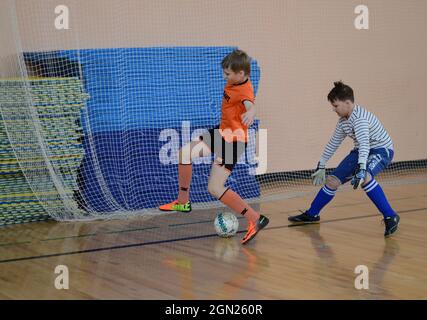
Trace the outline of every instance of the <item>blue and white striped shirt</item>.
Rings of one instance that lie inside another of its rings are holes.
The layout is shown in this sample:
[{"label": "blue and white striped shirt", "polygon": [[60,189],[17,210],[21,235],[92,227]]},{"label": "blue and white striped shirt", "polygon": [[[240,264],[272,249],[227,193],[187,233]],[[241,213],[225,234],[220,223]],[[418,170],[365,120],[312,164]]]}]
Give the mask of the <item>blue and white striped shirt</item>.
[{"label": "blue and white striped shirt", "polygon": [[375,148],[384,148],[393,150],[393,143],[389,135],[377,117],[361,106],[356,104],[353,109],[351,116],[347,119],[341,117],[338,122],[333,135],[324,150],[320,160],[320,164],[323,165],[329,160],[336,151],[347,135],[354,140],[354,147],[359,149],[359,154],[358,163],[366,167],[366,163],[369,155],[369,150]]}]

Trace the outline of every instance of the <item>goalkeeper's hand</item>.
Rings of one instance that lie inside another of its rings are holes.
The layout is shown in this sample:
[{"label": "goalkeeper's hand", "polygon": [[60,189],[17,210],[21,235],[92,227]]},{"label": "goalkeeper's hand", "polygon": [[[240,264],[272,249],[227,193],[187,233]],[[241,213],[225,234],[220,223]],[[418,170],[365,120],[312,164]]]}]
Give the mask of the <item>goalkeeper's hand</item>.
[{"label": "goalkeeper's hand", "polygon": [[313,183],[315,186],[322,185],[324,184],[326,179],[325,176],[326,175],[325,170],[325,165],[321,165],[319,161],[316,170],[311,176]]},{"label": "goalkeeper's hand", "polygon": [[353,177],[351,181],[351,185],[353,185],[353,188],[356,189],[358,188],[358,186],[363,184],[366,178],[366,171],[365,169],[360,167],[356,173]]}]

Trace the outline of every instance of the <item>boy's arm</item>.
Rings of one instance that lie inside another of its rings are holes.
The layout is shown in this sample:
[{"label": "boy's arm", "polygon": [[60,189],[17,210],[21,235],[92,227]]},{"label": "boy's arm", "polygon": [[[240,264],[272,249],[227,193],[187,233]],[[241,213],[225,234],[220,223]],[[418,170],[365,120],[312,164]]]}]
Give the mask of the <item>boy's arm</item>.
[{"label": "boy's arm", "polygon": [[343,131],[341,127],[339,121],[332,136],[326,146],[323,152],[319,161],[319,166],[324,168],[327,162],[333,155],[341,144],[344,139],[345,139],[346,135]]},{"label": "boy's arm", "polygon": [[354,129],[356,138],[359,145],[359,155],[358,159],[359,169],[353,177],[351,181],[351,186],[352,184],[354,189],[357,189],[359,185],[363,185],[366,178],[366,165],[369,154],[370,147],[369,136],[369,122],[365,119],[357,119],[354,124]]},{"label": "boy's arm", "polygon": [[338,148],[346,136],[341,127],[339,121],[331,138],[325,148],[319,161],[314,173],[311,176],[313,180],[313,184],[317,186],[325,184],[326,176],[325,166],[327,162],[332,156]]},{"label": "boy's arm", "polygon": [[255,118],[256,112],[256,108],[254,103],[248,100],[244,100],[243,103],[246,109],[246,113],[242,114],[242,123],[248,127],[252,124]]},{"label": "boy's arm", "polygon": [[367,120],[365,119],[357,119],[359,120],[355,121],[354,128],[356,138],[359,144],[359,152],[358,163],[360,167],[360,169],[362,169],[366,170],[366,165],[369,154],[370,147],[369,136],[369,124]]}]

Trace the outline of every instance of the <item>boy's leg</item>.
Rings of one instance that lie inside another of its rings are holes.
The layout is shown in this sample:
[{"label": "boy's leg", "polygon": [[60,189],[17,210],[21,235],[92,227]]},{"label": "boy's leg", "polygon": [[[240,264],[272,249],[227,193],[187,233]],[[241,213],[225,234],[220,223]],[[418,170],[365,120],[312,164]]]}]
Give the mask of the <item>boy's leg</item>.
[{"label": "boy's leg", "polygon": [[362,186],[367,195],[384,217],[385,227],[385,236],[388,236],[392,234],[397,230],[400,218],[390,205],[379,183],[375,180],[375,176],[378,174],[389,165],[393,157],[393,150],[377,149],[372,149],[367,164],[367,178]]},{"label": "boy's leg", "polygon": [[247,204],[239,195],[229,188],[225,188],[225,183],[232,171],[227,170],[223,165],[215,161],[212,166],[211,173],[209,178],[208,189],[209,193],[230,208],[236,213],[239,214],[244,215],[248,222],[256,222],[259,218],[260,215]]},{"label": "boy's leg", "polygon": [[189,194],[192,175],[192,160],[198,157],[204,157],[210,155],[210,150],[206,143],[202,141],[192,141],[186,145],[180,150],[179,155],[178,174],[179,188],[178,199],[170,203],[160,206],[159,209],[163,211],[176,211],[191,212],[191,205],[189,199]]},{"label": "boy's leg", "polygon": [[367,173],[367,178],[369,177],[368,181],[362,186],[367,195],[370,199],[375,205],[384,217],[385,218],[391,217],[395,217],[396,213],[391,207],[379,183]]},{"label": "boy's leg", "polygon": [[178,168],[179,192],[177,201],[182,204],[188,203],[189,199],[189,191],[192,175],[192,164],[180,164],[182,163],[178,164]]},{"label": "boy's leg", "polygon": [[305,212],[311,216],[318,216],[323,208],[333,199],[335,195],[337,190],[341,184],[341,181],[335,176],[332,175],[327,177],[325,187],[321,188],[315,198],[311,204],[310,208]]},{"label": "boy's leg", "polygon": [[325,186],[319,191],[311,204],[310,208],[305,212],[299,215],[289,217],[288,220],[294,223],[315,223],[319,222],[320,218],[319,216],[321,211],[334,197],[339,186],[349,181],[352,177],[358,161],[358,150],[352,150],[341,162],[335,170],[327,178]]},{"label": "boy's leg", "polygon": [[239,195],[229,188],[225,188],[225,182],[232,172],[216,160],[212,166],[211,174],[209,179],[208,190],[211,194],[227,206],[232,209],[235,213],[243,215],[248,220],[248,230],[241,243],[244,244],[253,239],[258,232],[268,224],[269,220],[268,218],[258,213],[242,199]]}]

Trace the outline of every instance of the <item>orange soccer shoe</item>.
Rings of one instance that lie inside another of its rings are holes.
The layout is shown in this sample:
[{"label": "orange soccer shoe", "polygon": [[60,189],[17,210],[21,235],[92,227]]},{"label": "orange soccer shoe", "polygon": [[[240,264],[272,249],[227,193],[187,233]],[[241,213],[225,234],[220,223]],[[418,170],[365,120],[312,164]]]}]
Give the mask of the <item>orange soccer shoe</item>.
[{"label": "orange soccer shoe", "polygon": [[247,232],[240,243],[245,244],[247,243],[255,237],[259,231],[265,227],[269,223],[269,219],[266,217],[260,214],[260,218],[255,222],[257,223],[249,222]]},{"label": "orange soccer shoe", "polygon": [[191,212],[191,205],[190,201],[186,202],[185,204],[181,204],[176,200],[170,203],[166,204],[165,204],[159,207],[160,210],[163,211],[172,211],[187,212]]}]

